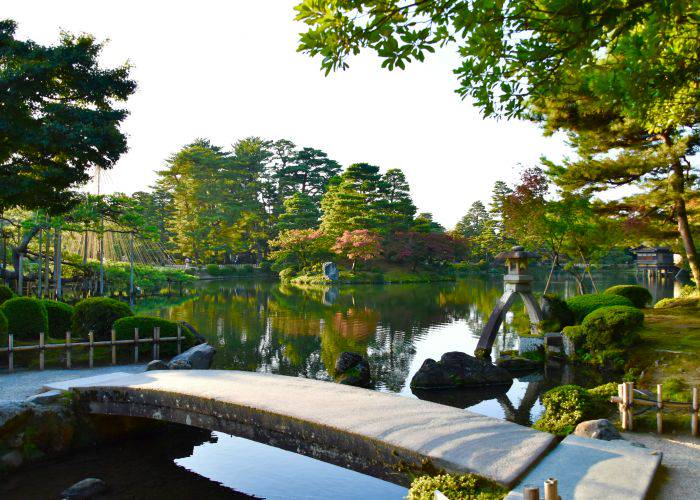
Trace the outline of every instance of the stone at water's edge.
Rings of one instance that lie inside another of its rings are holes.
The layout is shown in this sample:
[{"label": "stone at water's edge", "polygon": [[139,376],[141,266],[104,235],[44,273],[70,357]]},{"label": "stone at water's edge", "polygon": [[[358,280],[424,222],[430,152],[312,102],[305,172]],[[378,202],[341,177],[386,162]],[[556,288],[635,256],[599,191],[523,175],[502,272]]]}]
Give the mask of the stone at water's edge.
[{"label": "stone at water's edge", "polygon": [[508,385],[512,383],[512,377],[507,370],[494,365],[487,361],[481,360],[461,352],[450,352],[443,354],[439,362],[432,359],[426,359],[421,367],[411,380],[411,387],[419,389],[439,389],[463,387],[476,387],[492,385]]},{"label": "stone at water's edge", "polygon": [[495,361],[496,365],[510,372],[518,372],[533,371],[538,369],[542,363],[527,358],[516,356],[502,356]]},{"label": "stone at water's edge", "polygon": [[338,268],[336,264],[332,262],[325,262],[323,265],[323,273],[325,277],[333,281],[337,281],[339,278],[339,272]]},{"label": "stone at water's edge", "polygon": [[163,370],[167,370],[170,368],[169,367],[168,363],[160,360],[153,360],[148,363],[146,367],[146,371]]},{"label": "stone at water's edge", "polygon": [[94,497],[106,491],[107,489],[107,484],[100,479],[94,478],[87,478],[73,485],[62,492],[62,498],[69,499],[86,499]]},{"label": "stone at water's edge", "polygon": [[576,436],[584,437],[609,441],[614,440],[623,439],[619,432],[611,422],[606,419],[599,419],[597,420],[591,420],[582,422],[578,424],[574,432]]},{"label": "stone at water's edge", "polygon": [[174,357],[168,364],[168,369],[186,369],[205,370],[211,367],[216,350],[208,344],[201,344],[191,348],[184,352]]},{"label": "stone at water's edge", "polygon": [[371,386],[371,374],[369,362],[359,354],[348,352],[342,352],[336,361],[335,367],[336,381],[341,384],[362,387],[367,387]]}]

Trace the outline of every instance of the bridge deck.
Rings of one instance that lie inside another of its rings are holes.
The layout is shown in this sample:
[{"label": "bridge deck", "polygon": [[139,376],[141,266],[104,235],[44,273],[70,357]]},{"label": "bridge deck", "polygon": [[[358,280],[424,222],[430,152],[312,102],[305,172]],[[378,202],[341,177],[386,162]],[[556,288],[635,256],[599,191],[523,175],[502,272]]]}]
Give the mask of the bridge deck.
[{"label": "bridge deck", "polygon": [[76,401],[91,413],[137,416],[166,420],[227,432],[295,451],[401,483],[405,474],[396,475],[396,470],[441,468],[451,472],[473,472],[510,487],[556,442],[553,436],[511,423],[467,411],[406,397],[308,379],[248,372],[209,370],[205,371],[156,371],[112,377],[102,381],[77,380],[63,383],[76,391]]}]

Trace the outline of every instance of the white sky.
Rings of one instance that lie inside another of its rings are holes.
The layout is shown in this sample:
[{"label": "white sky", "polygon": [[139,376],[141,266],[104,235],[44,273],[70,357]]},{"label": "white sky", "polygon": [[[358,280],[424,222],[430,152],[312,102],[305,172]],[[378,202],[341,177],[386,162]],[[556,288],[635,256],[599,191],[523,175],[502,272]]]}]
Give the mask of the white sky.
[{"label": "white sky", "polygon": [[296,52],[298,35],[305,27],[294,20],[296,0],[163,1],[5,0],[0,11],[1,18],[12,18],[19,23],[18,36],[49,45],[57,42],[60,30],[91,33],[101,40],[110,39],[103,56],[104,65],[115,66],[129,59],[133,67],[132,76],[140,86],[127,105],[131,114],[124,124],[130,148],[108,175],[106,190],[130,192],[147,189],[168,156],[199,136],[226,147],[239,138],[255,135],[270,139],[289,138],[299,145],[320,148],[343,165],[365,161],[386,169],[399,167],[406,173],[419,211],[431,211],[440,223],[451,228],[477,198],[487,203],[494,180],[515,181],[519,164],[534,166],[542,154],[559,160],[567,151],[562,138],[544,138],[537,127],[525,122],[484,120],[476,109],[453,93],[458,83],[451,70],[459,64],[454,50],[440,51],[424,63],[413,63],[404,71],[381,70],[379,59],[368,53],[352,59],[350,70],[324,77],[318,61]]}]

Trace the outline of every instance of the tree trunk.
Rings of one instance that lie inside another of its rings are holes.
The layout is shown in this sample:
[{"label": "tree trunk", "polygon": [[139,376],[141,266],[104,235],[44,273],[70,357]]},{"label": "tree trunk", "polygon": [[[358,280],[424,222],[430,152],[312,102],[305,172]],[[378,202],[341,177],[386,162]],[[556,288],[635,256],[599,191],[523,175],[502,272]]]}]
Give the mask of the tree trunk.
[{"label": "tree trunk", "polygon": [[544,295],[548,292],[549,286],[550,286],[554,270],[556,267],[558,263],[558,253],[555,253],[553,259],[552,258],[552,263],[544,289],[543,294]]},{"label": "tree trunk", "polygon": [[34,226],[27,231],[22,237],[19,244],[14,248],[12,250],[12,256],[11,258],[14,271],[10,271],[6,269],[3,270],[3,273],[7,279],[17,279],[19,266],[20,256],[26,254],[29,244],[41,228],[38,226]]},{"label": "tree trunk", "polygon": [[675,197],[674,204],[676,213],[678,229],[684,248],[689,266],[698,291],[700,291],[700,267],[698,263],[698,257],[696,248],[689,224],[684,196],[685,186],[685,176],[680,161],[676,161],[673,166],[673,173],[671,179],[671,183]]}]

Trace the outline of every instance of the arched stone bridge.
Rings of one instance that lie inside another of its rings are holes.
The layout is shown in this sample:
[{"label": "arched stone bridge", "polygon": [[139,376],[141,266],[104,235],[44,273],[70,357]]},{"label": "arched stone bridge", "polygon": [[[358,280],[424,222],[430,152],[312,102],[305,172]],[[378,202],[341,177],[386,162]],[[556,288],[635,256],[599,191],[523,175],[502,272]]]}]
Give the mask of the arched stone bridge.
[{"label": "arched stone bridge", "polygon": [[93,414],[140,417],[184,424],[228,433],[299,453],[401,484],[408,484],[407,471],[443,469],[449,472],[472,472],[491,479],[505,486],[511,486],[556,443],[553,436],[508,422],[422,400],[308,379],[248,372],[207,370],[203,371],[154,371],[131,375],[125,374],[105,380],[83,379],[66,383],[73,389],[79,410]]}]

